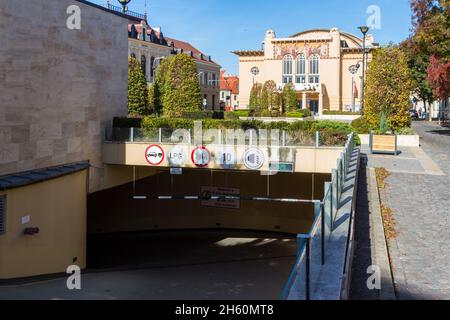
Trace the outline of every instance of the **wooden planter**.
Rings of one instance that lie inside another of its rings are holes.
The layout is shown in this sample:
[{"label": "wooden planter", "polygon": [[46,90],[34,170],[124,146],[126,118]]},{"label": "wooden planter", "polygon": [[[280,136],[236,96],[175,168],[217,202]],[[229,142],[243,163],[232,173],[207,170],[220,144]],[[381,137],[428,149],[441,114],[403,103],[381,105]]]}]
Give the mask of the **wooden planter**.
[{"label": "wooden planter", "polygon": [[379,135],[371,133],[370,136],[370,145],[371,153],[374,154],[390,154],[397,155],[398,153],[397,135]]}]

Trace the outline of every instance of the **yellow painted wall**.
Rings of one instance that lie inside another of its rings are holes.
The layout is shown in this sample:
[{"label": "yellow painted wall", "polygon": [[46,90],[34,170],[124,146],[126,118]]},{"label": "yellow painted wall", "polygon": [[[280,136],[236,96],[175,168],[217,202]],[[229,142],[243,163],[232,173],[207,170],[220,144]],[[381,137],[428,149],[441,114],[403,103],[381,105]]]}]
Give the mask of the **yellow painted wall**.
[{"label": "yellow painted wall", "polygon": [[[6,233],[0,236],[0,280],[10,279],[65,272],[68,266],[75,264],[82,268],[86,267],[86,214],[88,169],[79,172],[43,182],[4,191],[0,191],[0,195],[6,195]],[[28,227],[38,227],[40,231],[39,235],[31,236],[23,235],[23,230]],[[30,216],[30,223],[23,225],[21,219],[25,216]]]}]

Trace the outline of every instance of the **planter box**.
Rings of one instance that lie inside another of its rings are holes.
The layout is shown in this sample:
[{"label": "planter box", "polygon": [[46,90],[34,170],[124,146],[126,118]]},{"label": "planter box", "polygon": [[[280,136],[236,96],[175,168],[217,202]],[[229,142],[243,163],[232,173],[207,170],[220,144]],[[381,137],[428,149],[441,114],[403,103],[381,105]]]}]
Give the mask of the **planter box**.
[{"label": "planter box", "polygon": [[[400,147],[420,147],[420,137],[417,135],[398,135],[397,138],[397,146]],[[360,134],[359,136],[361,140],[361,144],[364,145],[370,145],[370,135],[362,135]]]},{"label": "planter box", "polygon": [[397,155],[398,150],[397,146],[397,136],[395,135],[379,135],[371,134],[370,137],[370,145],[371,153],[373,154],[377,153],[388,154],[392,154]]}]

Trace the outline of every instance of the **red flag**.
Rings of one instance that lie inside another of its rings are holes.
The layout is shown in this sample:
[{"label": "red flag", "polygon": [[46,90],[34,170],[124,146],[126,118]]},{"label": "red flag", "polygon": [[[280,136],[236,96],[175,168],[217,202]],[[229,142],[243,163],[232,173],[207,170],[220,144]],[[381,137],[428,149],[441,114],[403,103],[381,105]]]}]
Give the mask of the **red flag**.
[{"label": "red flag", "polygon": [[356,84],[356,80],[354,83],[354,89],[353,87],[354,93],[355,98],[358,98],[358,89]]}]

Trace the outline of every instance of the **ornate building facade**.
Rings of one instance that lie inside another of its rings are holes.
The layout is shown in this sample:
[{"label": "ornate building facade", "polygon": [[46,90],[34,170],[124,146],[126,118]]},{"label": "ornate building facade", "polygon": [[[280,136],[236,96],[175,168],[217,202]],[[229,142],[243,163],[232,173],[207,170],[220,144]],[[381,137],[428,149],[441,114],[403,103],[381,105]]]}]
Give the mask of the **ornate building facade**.
[{"label": "ornate building facade", "polygon": [[[360,103],[360,94],[362,86],[362,76],[363,40],[355,35],[343,32],[336,28],[329,29],[318,29],[301,32],[287,38],[277,38],[273,30],[267,30],[261,50],[245,51],[238,51],[232,52],[239,56],[239,106],[243,109],[248,108],[251,88],[256,83],[262,83],[272,80],[276,82],[278,90],[282,91],[286,83],[292,83],[297,91],[299,108],[307,108],[317,114],[323,114],[323,110],[337,111],[341,110],[345,111],[358,110]],[[366,42],[368,61],[371,59],[370,50],[377,46],[372,35],[367,35]]]},{"label": "ornate building facade", "polygon": [[220,106],[219,99],[220,90],[219,88],[220,66],[212,60],[211,56],[207,55],[194,47],[190,43],[170,38],[166,38],[163,34],[160,27],[150,27],[147,22],[144,20],[137,24],[131,24],[128,26],[129,44],[129,56],[133,56],[140,62],[148,83],[154,82],[157,68],[163,58],[176,54],[184,53],[191,56],[196,63],[203,101],[203,108],[209,110],[219,110]]}]

